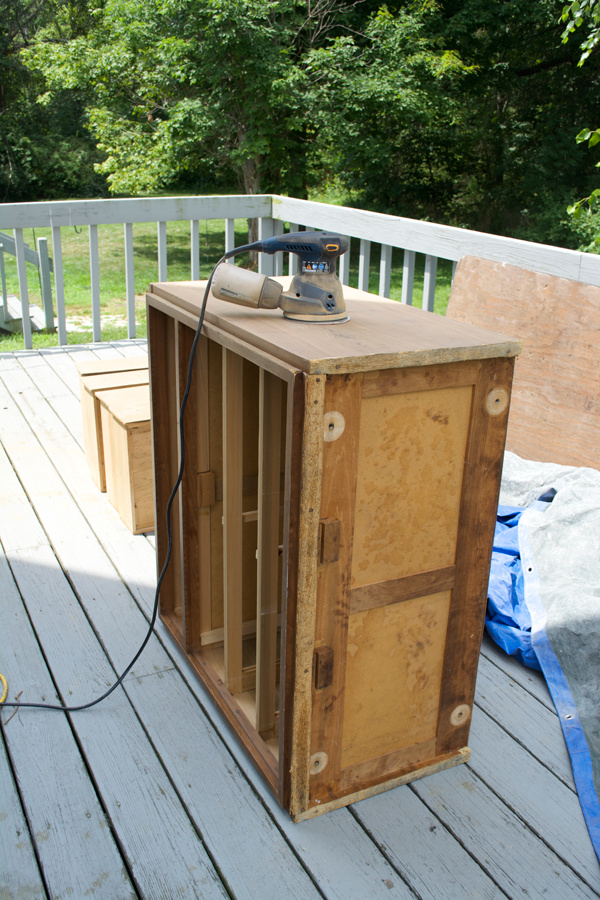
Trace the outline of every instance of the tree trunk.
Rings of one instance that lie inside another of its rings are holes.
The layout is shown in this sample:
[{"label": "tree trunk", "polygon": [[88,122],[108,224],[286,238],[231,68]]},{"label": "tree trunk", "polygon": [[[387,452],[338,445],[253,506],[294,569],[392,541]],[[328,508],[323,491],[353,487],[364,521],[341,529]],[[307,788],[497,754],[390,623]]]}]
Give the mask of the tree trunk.
[{"label": "tree trunk", "polygon": [[[260,170],[261,156],[256,156],[245,160],[242,166],[242,170],[245,194],[256,194],[260,193]],[[258,240],[258,218],[248,218],[248,243],[252,243]],[[250,253],[250,259],[252,268],[256,268],[258,264],[258,253],[254,251]]]}]

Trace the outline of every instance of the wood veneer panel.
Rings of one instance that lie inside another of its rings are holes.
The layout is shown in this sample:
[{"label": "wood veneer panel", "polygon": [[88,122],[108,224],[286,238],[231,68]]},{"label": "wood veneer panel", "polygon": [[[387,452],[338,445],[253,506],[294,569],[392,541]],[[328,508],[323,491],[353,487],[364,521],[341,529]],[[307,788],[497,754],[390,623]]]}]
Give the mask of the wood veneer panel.
[{"label": "wood veneer panel", "polygon": [[598,364],[598,347],[600,343],[600,287],[471,257],[465,257],[458,264],[453,282],[447,315],[468,325],[485,325],[489,322],[522,340],[523,349],[516,364],[506,447],[524,458],[567,465],[600,467],[599,439],[600,431],[600,368]]}]

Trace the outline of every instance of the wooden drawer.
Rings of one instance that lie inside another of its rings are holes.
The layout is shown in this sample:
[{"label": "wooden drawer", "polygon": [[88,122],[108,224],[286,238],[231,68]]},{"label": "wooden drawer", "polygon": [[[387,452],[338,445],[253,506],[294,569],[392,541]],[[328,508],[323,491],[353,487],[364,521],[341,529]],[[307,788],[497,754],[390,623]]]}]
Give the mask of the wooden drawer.
[{"label": "wooden drawer", "polygon": [[109,500],[116,509],[127,526],[135,534],[154,530],[154,508],[149,388],[147,384],[133,387],[100,391],[96,394],[101,410],[107,491]]},{"label": "wooden drawer", "polygon": [[100,405],[96,395],[100,391],[145,384],[149,382],[147,356],[113,360],[100,360],[78,364],[80,379],[80,393],[83,429],[84,447],[91,475],[98,488],[102,491],[106,491],[106,480],[104,464],[104,454]]},{"label": "wooden drawer", "polygon": [[[172,512],[174,558],[161,590],[161,616],[284,807],[298,821],[465,760],[483,621],[513,367],[518,344],[502,336],[345,288],[350,323],[320,326],[285,321],[278,312],[249,311],[210,299],[194,365],[189,405],[184,418],[186,460],[181,491]],[[177,473],[179,456],[177,420],[202,293],[198,284],[153,284],[148,309],[159,570],[166,556],[165,506]]]}]

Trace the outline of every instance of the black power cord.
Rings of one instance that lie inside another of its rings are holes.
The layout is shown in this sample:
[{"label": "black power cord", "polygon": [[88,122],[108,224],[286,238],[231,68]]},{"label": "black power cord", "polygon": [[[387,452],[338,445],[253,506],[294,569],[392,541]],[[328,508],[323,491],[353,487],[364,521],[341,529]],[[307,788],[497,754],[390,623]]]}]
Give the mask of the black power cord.
[{"label": "black power cord", "polygon": [[214,274],[218,266],[227,259],[246,251],[255,248],[254,244],[239,247],[225,254],[214,267],[209,277],[201,306],[198,324],[190,352],[185,390],[181,402],[179,416],[180,442],[180,464],[177,478],[169,498],[166,509],[168,546],[166,558],[158,578],[154,599],[152,615],[147,633],[141,645],[133,658],[124,671],[106,692],[97,698],[85,704],[75,706],[15,701],[0,701],[0,710],[4,707],[25,708],[35,708],[67,712],[76,712],[91,708],[106,699],[123,681],[141,655],[148,643],[153,632],[158,613],[160,589],[170,562],[172,550],[171,508],[182,480],[185,458],[185,447],[183,425],[183,418],[192,382],[193,363],[203,324],[207,301]]}]

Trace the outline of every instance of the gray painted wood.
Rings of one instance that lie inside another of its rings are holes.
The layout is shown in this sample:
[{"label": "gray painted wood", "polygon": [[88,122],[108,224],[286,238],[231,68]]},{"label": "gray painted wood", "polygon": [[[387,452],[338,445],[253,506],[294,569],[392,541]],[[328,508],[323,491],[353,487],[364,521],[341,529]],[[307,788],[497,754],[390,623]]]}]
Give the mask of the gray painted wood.
[{"label": "gray painted wood", "polygon": [[413,790],[441,820],[471,856],[478,860],[501,889],[511,898],[526,897],[538,900],[597,897],[596,893],[537,836],[513,811],[476,776],[469,766],[463,765],[414,783]]},{"label": "gray painted wood", "polygon": [[358,285],[358,289],[368,292],[370,260],[371,242],[361,238],[359,250],[359,262]]},{"label": "gray painted wood", "polygon": [[[260,252],[258,255],[258,273],[268,276],[273,276],[275,273],[275,267],[274,256]],[[274,220],[269,216],[264,216],[259,218],[258,223],[258,240],[264,240],[274,235]]]},{"label": "gray painted wood", "polygon": [[47,896],[40,873],[28,827],[13,777],[4,742],[0,739],[0,898],[13,898],[19,896],[19,892],[30,900],[46,900]]},{"label": "gray painted wood", "polygon": [[415,251],[405,250],[403,260],[402,290],[401,297],[401,302],[412,306],[414,280],[415,258]]},{"label": "gray painted wood", "polygon": [[407,785],[362,801],[354,805],[353,812],[422,900],[439,900],[443,897],[476,900],[498,900],[505,895],[481,867],[465,850],[438,818],[430,812]]},{"label": "gray painted wood", "polygon": [[390,298],[391,267],[392,269],[392,247],[385,244],[381,246],[380,264],[379,285],[379,296]]},{"label": "gray painted wood", "polygon": [[[145,896],[159,898],[190,894],[210,898],[227,896],[200,839],[123,691],[119,689],[106,701],[92,710],[70,716],[70,721],[88,765],[94,773],[95,783],[113,827],[118,832],[121,846],[133,878]],[[114,673],[49,544],[42,542],[41,529],[30,508],[26,523],[28,534],[37,534],[37,546],[11,547],[10,556],[13,573],[36,632],[44,635],[44,650],[55,683],[64,702],[78,703],[100,693],[114,680]],[[25,511],[27,504],[21,497],[22,489],[15,476],[3,466],[0,478],[8,500],[5,509],[12,511],[0,522],[0,539],[15,545],[13,510]],[[29,699],[25,690],[22,700]]]},{"label": "gray painted wood", "polygon": [[127,311],[128,333],[128,338],[135,338],[136,332],[135,289],[134,255],[133,240],[133,223],[124,223],[124,246],[125,268],[126,294],[126,305]]},{"label": "gray painted wood", "polygon": [[25,349],[31,349],[32,345],[32,341],[31,324],[29,312],[29,296],[28,289],[25,256],[25,249],[22,228],[14,228],[15,247],[15,251],[17,267],[21,309],[22,327]]},{"label": "gray painted wood", "polygon": [[98,226],[90,223],[89,228],[90,277],[91,306],[92,314],[92,320],[93,340],[97,342],[101,341],[101,321],[100,298],[100,281],[99,258],[98,235]]},{"label": "gray painted wood", "polygon": [[271,215],[271,195],[238,195],[220,196],[193,196],[187,197],[57,201],[33,203],[2,204],[2,228],[36,227],[46,223],[56,226],[86,226],[90,224],[123,224],[127,222],[138,222],[177,221],[199,219],[245,218]]},{"label": "gray painted wood", "polygon": [[520,684],[512,679],[499,677],[498,669],[483,656],[480,661],[477,683],[476,701],[479,707],[489,716],[493,717],[498,724],[528,750],[569,788],[575,791],[575,786],[569,757],[558,716],[541,702],[532,702],[533,698]]},{"label": "gray painted wood", "polygon": [[543,766],[539,765],[534,757],[486,714],[476,709],[474,713],[470,744],[472,751],[470,767],[490,788],[501,796],[504,800],[532,830],[541,836],[546,844],[596,890],[600,893],[600,867],[586,828],[577,795]]},{"label": "gray painted wood", "polygon": [[[2,713],[4,737],[10,752],[12,767],[35,839],[46,884],[52,897],[70,896],[83,897],[89,894],[109,900],[134,897],[135,893],[88,774],[68,722],[64,715],[42,710],[19,711],[15,716],[12,709],[8,708]],[[49,674],[3,553],[0,557],[0,617],[2,621],[1,650],[2,665],[9,678],[10,698],[21,692],[32,702],[59,702]],[[12,896],[20,896],[25,883],[15,874]]]},{"label": "gray painted wood", "polygon": [[53,224],[52,229],[53,249],[54,271],[58,338],[59,346],[67,345],[66,318],[64,280],[62,252],[61,231],[60,226]]},{"label": "gray painted wood", "polygon": [[435,292],[437,268],[437,257],[427,254],[425,260],[422,308],[432,312],[434,311]]},{"label": "gray painted wood", "polygon": [[545,681],[544,677],[540,671],[529,669],[513,657],[509,656],[503,651],[485,634],[482,645],[482,655],[508,676],[550,709],[554,711],[554,705]]},{"label": "gray painted wood", "polygon": [[41,237],[37,241],[40,280],[45,322],[45,328],[51,331],[54,327],[54,319],[52,293],[50,274],[51,270],[51,264],[48,253],[48,247],[47,238]]},{"label": "gray painted wood", "polygon": [[523,268],[600,285],[600,257],[595,254],[575,251],[438,224],[355,209],[272,195],[272,215],[285,221],[292,219],[303,225],[318,222],[321,229],[339,230],[340,223],[344,222],[344,229],[355,237],[382,243],[450,260],[460,260],[465,254],[505,262]]}]

